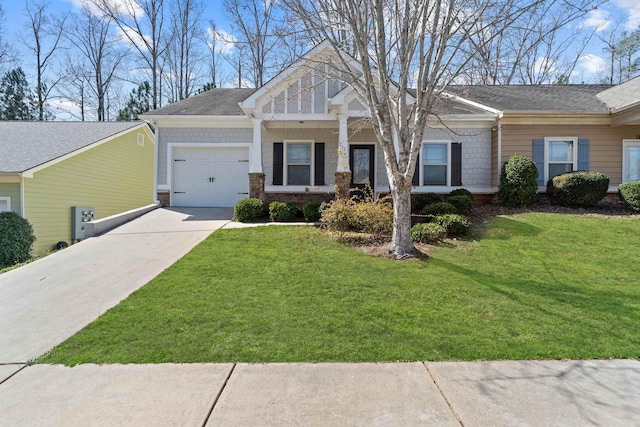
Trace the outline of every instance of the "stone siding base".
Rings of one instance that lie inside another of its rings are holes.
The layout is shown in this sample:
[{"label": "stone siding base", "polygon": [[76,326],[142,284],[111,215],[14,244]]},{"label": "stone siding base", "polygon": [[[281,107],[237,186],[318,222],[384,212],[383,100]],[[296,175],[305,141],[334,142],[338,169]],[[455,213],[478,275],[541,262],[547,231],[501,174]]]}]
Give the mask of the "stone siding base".
[{"label": "stone siding base", "polygon": [[269,192],[271,193],[264,193],[264,199],[262,199],[266,206],[275,201],[288,202],[293,204],[300,208],[307,202],[312,201],[328,202],[334,199],[336,195],[329,193],[275,193]]},{"label": "stone siding base", "polygon": [[161,207],[165,207],[170,206],[170,195],[169,191],[158,191],[157,194],[157,199],[160,203]]}]

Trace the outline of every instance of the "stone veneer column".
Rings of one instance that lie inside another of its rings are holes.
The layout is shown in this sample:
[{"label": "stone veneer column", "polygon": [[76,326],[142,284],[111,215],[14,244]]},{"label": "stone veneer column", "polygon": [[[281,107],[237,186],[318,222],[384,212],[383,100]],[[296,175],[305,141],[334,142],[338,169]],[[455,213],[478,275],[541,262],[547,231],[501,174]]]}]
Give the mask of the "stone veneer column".
[{"label": "stone veneer column", "polygon": [[250,181],[249,197],[253,198],[257,198],[265,202],[266,202],[264,187],[265,187],[265,173],[249,173],[249,183]]},{"label": "stone veneer column", "polygon": [[350,198],[350,192],[351,178],[352,172],[336,172],[335,175],[336,189],[338,198]]},{"label": "stone veneer column", "polygon": [[170,195],[169,191],[158,191],[157,194],[157,200],[161,203],[161,207],[165,207],[170,206]]}]

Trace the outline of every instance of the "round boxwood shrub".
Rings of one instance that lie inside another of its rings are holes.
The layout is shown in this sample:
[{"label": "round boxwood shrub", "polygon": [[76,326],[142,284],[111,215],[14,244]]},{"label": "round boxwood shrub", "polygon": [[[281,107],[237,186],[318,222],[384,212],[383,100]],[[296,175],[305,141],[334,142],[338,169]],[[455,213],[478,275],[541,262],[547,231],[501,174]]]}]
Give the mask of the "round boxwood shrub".
[{"label": "round boxwood shrub", "polygon": [[627,206],[636,211],[640,211],[640,182],[628,182],[619,185],[619,197],[624,201]]},{"label": "round boxwood shrub", "polygon": [[609,186],[609,178],[603,174],[598,172],[576,171],[559,175],[550,179],[547,184],[547,194],[551,201],[555,204],[566,206],[592,206],[596,204],[605,197]]},{"label": "round boxwood shrub", "polygon": [[431,223],[438,224],[445,228],[447,232],[447,236],[452,237],[457,237],[466,235],[469,232],[471,224],[469,220],[464,216],[456,214],[447,214],[443,215],[439,215],[434,218]]},{"label": "round boxwood shrub", "polygon": [[538,172],[536,165],[531,159],[522,156],[514,155],[502,166],[499,185],[499,200],[503,205],[511,207],[520,207],[528,205],[534,201],[538,188],[537,182]]},{"label": "round boxwood shrub", "polygon": [[321,218],[320,207],[323,202],[315,201],[311,201],[304,204],[302,209],[305,220],[311,222],[316,222]]},{"label": "round boxwood shrub", "polygon": [[427,206],[431,204],[443,201],[442,197],[438,194],[431,192],[426,193],[422,193],[414,195],[414,201],[413,212],[420,212]]},{"label": "round boxwood shrub", "polygon": [[453,205],[456,209],[459,214],[467,215],[471,213],[473,209],[474,203],[472,196],[464,195],[456,195],[450,196],[447,200],[447,202]]},{"label": "round boxwood shrub", "polygon": [[234,208],[234,220],[241,222],[248,222],[256,219],[261,217],[265,215],[264,209],[264,205],[261,199],[254,198],[246,198],[238,201]]},{"label": "round boxwood shrub", "polygon": [[468,190],[464,188],[458,188],[453,190],[448,194],[451,196],[458,196],[462,195],[471,197],[473,200],[473,196],[472,193]]},{"label": "round boxwood shrub", "polygon": [[293,204],[288,202],[284,202],[274,201],[269,206],[269,215],[272,221],[289,221],[294,220],[296,216],[298,211],[297,207]]},{"label": "round boxwood shrub", "polygon": [[35,239],[33,229],[30,223],[15,212],[0,212],[0,266],[7,266],[26,261],[30,256],[31,249]]},{"label": "round boxwood shrub", "polygon": [[444,202],[440,202],[432,203],[423,208],[421,212],[422,215],[432,215],[453,214],[458,213],[456,207],[452,204],[448,202]]},{"label": "round boxwood shrub", "polygon": [[427,243],[436,243],[441,241],[447,236],[447,232],[446,228],[439,224],[433,223],[418,223],[412,227],[411,233],[412,235],[412,240],[416,242]]}]

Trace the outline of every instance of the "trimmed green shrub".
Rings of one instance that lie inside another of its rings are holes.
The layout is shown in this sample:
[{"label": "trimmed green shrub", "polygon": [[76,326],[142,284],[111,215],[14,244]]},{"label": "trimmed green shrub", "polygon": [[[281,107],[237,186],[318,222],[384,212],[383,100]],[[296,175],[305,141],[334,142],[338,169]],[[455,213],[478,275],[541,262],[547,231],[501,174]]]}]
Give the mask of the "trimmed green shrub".
[{"label": "trimmed green shrub", "polygon": [[522,156],[514,155],[502,166],[499,185],[499,199],[502,205],[513,207],[520,207],[528,205],[534,201],[538,188],[537,182],[538,172],[536,165],[531,159]]},{"label": "trimmed green shrub", "polygon": [[453,214],[458,213],[458,212],[455,206],[448,202],[437,202],[426,206],[421,212],[422,215],[432,215]]},{"label": "trimmed green shrub", "polygon": [[471,197],[473,201],[473,194],[468,190],[464,188],[459,188],[452,190],[449,194],[449,196],[458,196],[462,195]]},{"label": "trimmed green shrub", "polygon": [[393,205],[385,198],[374,201],[369,197],[363,201],[352,199],[336,199],[329,203],[323,204],[321,208],[321,221],[329,230],[341,232],[351,231],[378,235],[391,233],[393,228]]},{"label": "trimmed green shrub", "polygon": [[454,206],[459,214],[468,215],[472,212],[474,205],[474,201],[472,196],[464,195],[456,195],[450,196],[447,200],[447,202]]},{"label": "trimmed green shrub", "polygon": [[33,244],[36,239],[31,224],[15,212],[0,212],[0,266],[7,266],[26,261],[30,256],[31,249]]},{"label": "trimmed green shrub", "polygon": [[640,211],[640,182],[628,182],[619,185],[619,197],[624,201],[627,206],[636,211]]},{"label": "trimmed green shrub", "polygon": [[414,197],[414,205],[412,211],[415,212],[420,212],[427,206],[431,204],[443,201],[442,197],[438,194],[431,192],[426,193],[416,194]]},{"label": "trimmed green shrub", "polygon": [[469,220],[464,216],[456,214],[445,214],[436,216],[431,223],[439,224],[444,227],[447,231],[448,237],[456,237],[463,236],[469,233],[470,228],[471,224]]},{"label": "trimmed green shrub", "polygon": [[566,206],[592,206],[596,204],[605,197],[609,186],[609,178],[603,174],[598,172],[576,171],[555,176],[547,182],[547,194],[551,201],[555,204]]},{"label": "trimmed green shrub", "polygon": [[272,221],[292,221],[296,216],[298,211],[297,207],[293,204],[288,202],[283,202],[275,201],[269,204],[269,215]]},{"label": "trimmed green shrub", "polygon": [[446,228],[439,224],[433,223],[420,223],[413,226],[411,230],[412,240],[417,242],[426,243],[436,243],[441,241],[447,236],[447,232]]},{"label": "trimmed green shrub", "polygon": [[234,208],[234,220],[241,222],[248,222],[264,216],[265,215],[264,206],[262,200],[255,198],[246,198],[238,201]]},{"label": "trimmed green shrub", "polygon": [[311,201],[304,204],[302,209],[305,220],[311,222],[315,222],[319,220],[321,215],[320,212],[320,208],[323,202],[315,201]]}]

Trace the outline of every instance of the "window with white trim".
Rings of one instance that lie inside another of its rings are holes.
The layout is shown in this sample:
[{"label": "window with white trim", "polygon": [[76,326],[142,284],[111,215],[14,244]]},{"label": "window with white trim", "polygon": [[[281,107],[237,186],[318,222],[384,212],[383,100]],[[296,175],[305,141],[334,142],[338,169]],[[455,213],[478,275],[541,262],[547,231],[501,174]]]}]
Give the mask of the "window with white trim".
[{"label": "window with white trim", "polygon": [[622,182],[640,181],[640,140],[623,140],[623,153]]},{"label": "window with white trim", "polygon": [[286,148],[285,161],[286,181],[287,185],[311,185],[312,168],[313,160],[312,142],[294,141],[296,142],[288,142],[285,144]]},{"label": "window with white trim", "polygon": [[450,157],[449,142],[442,141],[436,142],[427,142],[423,143],[421,156],[422,162],[422,185],[427,186],[447,186],[449,181],[450,169]]},{"label": "window with white trim", "polygon": [[545,137],[545,181],[556,176],[567,172],[571,172],[577,170],[577,150],[578,142],[576,137]]},{"label": "window with white trim", "polygon": [[11,209],[11,197],[0,197],[0,212],[10,211]]}]

